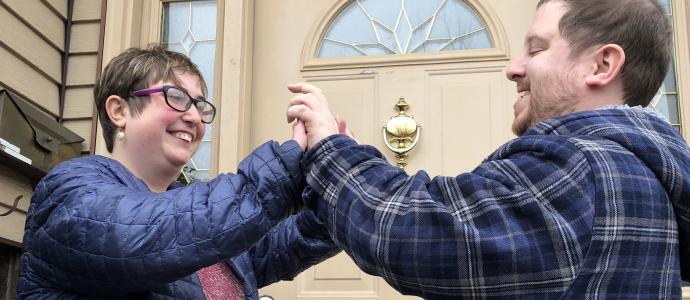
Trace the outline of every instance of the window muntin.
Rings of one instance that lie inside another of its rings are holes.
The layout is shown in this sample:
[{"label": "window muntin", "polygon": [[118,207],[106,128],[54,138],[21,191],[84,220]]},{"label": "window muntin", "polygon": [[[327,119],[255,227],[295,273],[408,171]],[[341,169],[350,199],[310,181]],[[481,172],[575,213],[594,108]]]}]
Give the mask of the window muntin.
[{"label": "window muntin", "polygon": [[470,49],[492,48],[493,44],[486,26],[473,9],[462,0],[354,0],[337,16],[322,39],[317,57],[339,57],[402,54],[425,52],[452,51]]}]

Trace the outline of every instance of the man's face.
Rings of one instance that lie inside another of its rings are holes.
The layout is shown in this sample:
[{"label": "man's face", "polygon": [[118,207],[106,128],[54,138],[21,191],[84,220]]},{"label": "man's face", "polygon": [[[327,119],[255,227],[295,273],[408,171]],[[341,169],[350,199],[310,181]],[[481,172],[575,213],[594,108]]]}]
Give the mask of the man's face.
[{"label": "man's face", "polygon": [[561,18],[567,10],[560,1],[546,3],[538,9],[534,20],[526,36],[524,49],[521,55],[512,62],[506,72],[508,79],[517,83],[518,98],[513,105],[515,118],[511,129],[517,136],[521,135],[530,128],[540,122],[553,117],[573,112],[580,92],[584,86],[584,70],[587,66],[577,58],[570,58],[571,49],[569,44],[560,34],[558,26]]}]

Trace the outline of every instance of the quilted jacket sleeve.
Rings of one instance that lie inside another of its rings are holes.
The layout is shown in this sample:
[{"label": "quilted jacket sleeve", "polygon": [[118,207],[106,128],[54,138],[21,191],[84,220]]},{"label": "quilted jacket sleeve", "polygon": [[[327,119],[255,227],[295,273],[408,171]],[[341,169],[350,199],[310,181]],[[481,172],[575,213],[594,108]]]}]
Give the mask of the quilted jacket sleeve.
[{"label": "quilted jacket sleeve", "polygon": [[340,250],[331,239],[325,227],[314,215],[312,211],[306,210],[284,220],[260,241],[250,252],[253,268],[259,288],[281,280],[291,280],[297,275],[309,267],[319,263],[337,254]]},{"label": "quilted jacket sleeve", "polygon": [[131,187],[136,184],[114,175],[118,172],[96,160],[79,160],[62,164],[51,171],[37,187],[29,210],[25,238],[24,273],[46,285],[69,291],[88,294],[116,294],[148,289],[159,284],[173,281],[202,267],[236,255],[252,247],[269,231],[298,207],[303,181],[299,164],[302,152],[297,143],[290,141],[281,146],[273,141],[262,145],[240,164],[237,174],[223,174],[206,183],[198,183],[160,193]]},{"label": "quilted jacket sleeve", "polygon": [[307,176],[307,199],[315,199],[307,204],[327,226],[337,245],[344,249],[359,267],[367,273],[383,277],[399,291],[425,298],[453,298],[472,295],[489,295],[498,296],[513,292],[515,288],[537,294],[563,290],[568,281],[576,275],[578,264],[585,255],[592,226],[593,204],[593,177],[586,160],[573,145],[562,143],[523,145],[507,158],[484,163],[472,172],[453,177],[438,177],[431,179],[423,171],[411,176],[386,162],[379,151],[370,146],[358,145],[348,138],[335,135],[324,140],[305,155],[304,164],[312,167]]}]

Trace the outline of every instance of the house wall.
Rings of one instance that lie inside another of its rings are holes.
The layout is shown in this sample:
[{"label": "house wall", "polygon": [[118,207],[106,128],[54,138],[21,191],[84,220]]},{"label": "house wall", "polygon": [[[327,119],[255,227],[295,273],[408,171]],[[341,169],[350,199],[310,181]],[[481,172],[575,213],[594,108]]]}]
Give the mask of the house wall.
[{"label": "house wall", "polygon": [[[125,0],[109,1],[108,14],[112,23],[110,37],[103,46],[101,25],[105,21],[102,13],[106,0],[74,0],[69,44],[65,45],[68,0],[0,0],[0,84],[27,99],[48,116],[58,119],[60,112],[60,87],[65,82],[64,125],[85,139],[81,149],[83,154],[95,151],[92,90],[100,67],[99,57],[111,58],[125,48],[157,41],[159,32],[160,2],[165,0]],[[231,171],[249,147],[246,136],[250,135],[246,119],[251,95],[244,94],[251,75],[251,65],[245,68],[244,63],[251,54],[251,10],[245,12],[239,4],[246,1],[220,1],[219,10],[229,16],[222,21],[225,35],[220,30],[219,63],[218,80],[222,85],[215,93],[226,109],[220,111],[225,125],[218,130],[214,167],[216,172]],[[22,196],[16,212],[0,218],[0,244],[8,245],[18,253],[23,234],[26,213],[33,188],[33,181],[19,172],[0,163],[0,215],[8,210],[17,196]],[[684,1],[675,1],[676,44],[678,77],[682,102],[684,136],[690,141],[690,97],[685,96],[690,92],[690,74],[690,57],[683,54],[690,48],[690,4]],[[63,55],[68,53],[66,62],[68,66],[66,76],[62,77]],[[9,271],[0,264],[0,280]],[[1,248],[0,257],[8,252],[7,248]],[[239,14],[249,18],[245,23]],[[237,61],[243,62],[241,68],[236,66]],[[101,153],[105,153],[103,146],[99,146]],[[4,289],[0,286],[0,299]],[[510,0],[502,2],[514,5]]]},{"label": "house wall", "polygon": [[[67,32],[67,20],[69,16],[69,0],[0,0],[0,72],[0,85],[26,99],[43,113],[56,120],[60,118],[60,100],[61,86],[65,85],[64,109],[62,116],[64,120],[63,125],[85,139],[81,149],[83,154],[91,152],[93,104],[92,92],[98,68],[99,46],[101,42],[101,0],[74,0],[71,29]],[[6,212],[12,205],[16,196],[23,196],[18,205],[18,210],[6,216],[0,216],[0,243],[19,247],[22,240],[26,212],[35,182],[20,171],[3,164],[0,159],[0,214]],[[66,75],[63,79],[63,63],[67,64]],[[69,32],[69,44],[65,43]]]}]

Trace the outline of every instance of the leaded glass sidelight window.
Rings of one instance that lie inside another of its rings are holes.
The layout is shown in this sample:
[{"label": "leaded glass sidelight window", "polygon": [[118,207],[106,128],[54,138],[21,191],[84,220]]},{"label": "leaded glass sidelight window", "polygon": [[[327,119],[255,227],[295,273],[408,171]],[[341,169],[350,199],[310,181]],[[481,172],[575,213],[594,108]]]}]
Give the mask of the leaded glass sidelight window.
[{"label": "leaded glass sidelight window", "polygon": [[474,10],[462,0],[352,0],[334,20],[322,38],[317,57],[337,57],[403,54],[422,52],[454,51],[459,50],[489,48],[493,47],[490,35],[484,23]]},{"label": "leaded glass sidelight window", "polygon": [[[162,44],[167,45],[168,49],[185,54],[197,65],[205,80],[208,88],[208,101],[213,102],[214,70],[216,35],[216,0],[212,1],[189,1],[164,3],[161,40]],[[206,124],[206,131],[198,150],[186,168],[195,180],[209,180],[211,164],[211,147],[212,143],[211,134],[212,128],[211,124]]]},{"label": "leaded glass sidelight window", "polygon": [[[649,106],[667,118],[668,121],[676,128],[680,130],[681,128],[681,123],[679,109],[679,96],[677,84],[675,65],[675,53],[674,57],[670,63],[669,70],[661,87],[651,102]],[[669,18],[672,19],[672,9],[670,0],[657,0],[664,8],[667,13]]]}]

